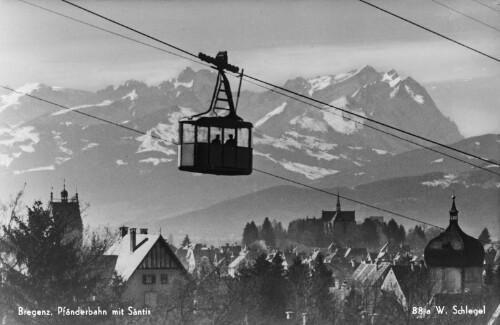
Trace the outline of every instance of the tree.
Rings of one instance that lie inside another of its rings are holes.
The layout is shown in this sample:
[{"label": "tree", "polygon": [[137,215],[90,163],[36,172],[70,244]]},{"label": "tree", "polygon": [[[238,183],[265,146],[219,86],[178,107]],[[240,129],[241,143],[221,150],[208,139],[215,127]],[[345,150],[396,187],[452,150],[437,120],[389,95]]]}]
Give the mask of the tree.
[{"label": "tree", "polygon": [[399,229],[397,224],[395,220],[393,219],[391,219],[387,224],[386,230],[385,233],[389,239],[391,244],[398,244],[399,242]]},{"label": "tree", "polygon": [[182,242],[181,247],[185,247],[191,244],[191,242],[189,236],[186,234]]},{"label": "tree", "polygon": [[411,249],[418,250],[423,250],[427,243],[426,236],[421,226],[417,225],[412,229],[410,229],[407,236],[405,241],[410,245]]},{"label": "tree", "polygon": [[261,236],[261,237],[266,243],[269,247],[274,248],[276,245],[276,239],[273,227],[269,219],[269,218],[266,217],[262,225]]},{"label": "tree", "polygon": [[401,244],[405,242],[406,237],[406,233],[405,229],[403,225],[400,225],[398,229],[398,242]]},{"label": "tree", "polygon": [[[11,210],[9,222],[2,226],[0,237],[0,273],[3,273],[4,282],[0,291],[0,310],[6,310],[7,316],[21,323],[52,324],[66,324],[68,319],[61,319],[56,314],[57,306],[65,306],[71,309],[100,307],[101,309],[114,308],[118,306],[123,287],[120,279],[113,276],[113,262],[103,254],[113,242],[113,235],[107,230],[100,234],[86,230],[83,236],[67,237],[67,229],[63,222],[56,222],[49,209],[44,208],[41,201],[36,201],[28,211],[28,218],[23,217],[15,207]],[[18,315],[18,306],[31,310],[53,310],[53,316],[36,318]],[[77,319],[80,324],[95,323],[98,318]]]},{"label": "tree", "polygon": [[312,282],[312,288],[313,308],[310,312],[310,319],[313,324],[315,322],[319,324],[331,323],[333,316],[331,307],[333,304],[332,296],[329,291],[329,289],[332,285],[333,280],[332,273],[326,266],[323,261],[323,257],[321,253],[319,253],[316,258],[313,265]]},{"label": "tree", "polygon": [[426,240],[426,236],[424,230],[418,225],[416,225],[414,229],[414,231],[415,235],[419,237],[420,239],[425,240]]},{"label": "tree", "polygon": [[288,298],[288,311],[292,311],[296,315],[302,315],[302,313],[307,313],[308,324],[331,324],[333,320],[333,314],[332,310],[333,302],[333,298],[330,293],[330,289],[333,280],[332,273],[323,262],[323,257],[320,252],[316,258],[310,265],[303,263],[301,258],[297,256],[293,261],[287,274],[289,291]]},{"label": "tree", "polygon": [[253,220],[251,223],[247,223],[244,229],[242,239],[243,244],[249,246],[259,239],[259,236],[258,229]]},{"label": "tree", "polygon": [[366,218],[361,226],[361,237],[364,242],[367,246],[378,246],[380,238],[379,235],[377,231],[377,226],[376,222],[372,220],[367,218],[367,220]]},{"label": "tree", "polygon": [[486,228],[485,227],[478,238],[478,240],[482,242],[482,244],[489,243],[491,242],[490,234],[488,229]]},{"label": "tree", "polygon": [[286,232],[282,225],[282,223],[277,221],[278,220],[273,220],[272,224],[275,235],[276,241],[276,245],[277,247],[281,247],[284,246],[284,243],[286,239]]}]

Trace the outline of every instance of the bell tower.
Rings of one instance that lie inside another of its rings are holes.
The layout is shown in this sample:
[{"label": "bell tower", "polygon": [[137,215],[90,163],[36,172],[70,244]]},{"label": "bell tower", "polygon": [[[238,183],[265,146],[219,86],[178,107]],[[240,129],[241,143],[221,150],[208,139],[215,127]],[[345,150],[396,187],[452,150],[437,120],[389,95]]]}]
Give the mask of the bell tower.
[{"label": "bell tower", "polygon": [[51,214],[56,224],[64,228],[64,241],[72,241],[76,244],[81,244],[82,242],[83,224],[81,216],[78,198],[78,192],[71,200],[65,186],[65,180],[63,184],[63,189],[60,193],[60,200],[55,200],[51,190],[51,199],[49,203]]}]

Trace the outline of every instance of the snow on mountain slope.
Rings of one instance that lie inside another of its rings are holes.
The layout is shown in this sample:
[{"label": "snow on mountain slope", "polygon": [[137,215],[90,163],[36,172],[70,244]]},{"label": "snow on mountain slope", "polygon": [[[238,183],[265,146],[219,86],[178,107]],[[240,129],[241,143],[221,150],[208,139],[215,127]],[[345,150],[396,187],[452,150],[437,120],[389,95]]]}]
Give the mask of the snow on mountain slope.
[{"label": "snow on mountain slope", "polygon": [[423,185],[430,186],[430,187],[441,186],[442,188],[446,188],[450,186],[450,185],[454,183],[458,183],[457,179],[456,181],[457,175],[451,174],[447,174],[441,179],[437,179],[430,181],[426,181],[422,182]]},{"label": "snow on mountain slope", "polygon": [[320,77],[308,80],[311,86],[311,88],[309,91],[309,96],[312,96],[314,92],[325,88],[331,85],[331,81],[332,77],[330,76],[322,76],[324,77]]},{"label": "snow on mountain slope", "polygon": [[0,166],[9,167],[13,160],[20,157],[24,153],[32,153],[35,151],[34,147],[40,140],[40,134],[36,132],[34,126],[23,126],[21,127],[16,127],[12,128],[6,127],[0,127]]},{"label": "snow on mountain slope", "polygon": [[[371,117],[392,125],[406,128],[407,124],[423,136],[430,134],[439,140],[460,137],[452,123],[441,115],[421,86],[410,78],[402,80],[394,69],[382,74],[372,67],[367,65],[346,73],[307,79],[299,77],[286,82],[287,87],[296,92],[307,94],[348,112],[329,107],[314,108],[271,92],[254,93],[249,91],[242,92],[238,114],[253,123],[256,128],[253,138],[254,149],[257,157],[256,162],[265,162],[273,164],[287,175],[295,175],[307,180],[317,180],[341,174],[345,171],[353,169],[351,174],[362,175],[360,168],[376,161],[386,159],[387,153],[395,154],[411,149],[410,145],[402,143],[364,127],[365,120],[348,113]],[[21,166],[17,170],[26,170],[55,163],[55,168],[76,163],[81,155],[109,150],[110,146],[130,150],[129,155],[109,159],[115,167],[117,160],[136,166],[149,166],[170,165],[175,168],[176,143],[178,135],[177,123],[182,117],[194,115],[206,109],[211,97],[216,74],[203,70],[196,71],[187,68],[178,77],[155,86],[148,86],[141,82],[130,80],[118,86],[111,86],[93,93],[76,91],[69,89],[37,86],[27,87],[28,91],[45,91],[44,96],[60,96],[63,100],[70,109],[56,110],[51,106],[49,115],[40,111],[31,129],[22,129],[29,126],[22,123],[18,129],[31,134],[44,134],[44,139],[37,140],[33,137],[19,138],[13,148],[8,145],[12,137],[19,137],[18,131],[4,131],[12,134],[5,138],[0,136],[0,148],[8,148],[0,152],[0,166],[10,167],[18,161]],[[147,134],[123,136],[116,138],[108,136],[116,131],[116,127],[75,114],[65,114],[80,109],[101,118],[123,124]],[[21,157],[22,152],[36,151],[40,142],[44,142],[40,149],[45,151],[44,160],[30,166],[31,162]],[[33,103],[29,101],[19,101],[12,98],[8,103],[16,103],[28,115]],[[422,110],[413,110],[408,107],[419,104]],[[101,131],[102,137],[95,135],[96,130]],[[430,127],[427,121],[434,121]]]},{"label": "snow on mountain slope", "polygon": [[73,107],[71,107],[68,109],[62,109],[50,115],[54,116],[60,115],[62,114],[66,114],[71,111],[80,109],[84,108],[95,107],[103,107],[111,105],[114,102],[111,100],[105,100],[97,104],[91,104],[81,105]]},{"label": "snow on mountain slope", "polygon": [[284,102],[283,103],[272,111],[268,113],[262,118],[254,124],[255,127],[259,127],[263,124],[273,116],[278,115],[283,112],[287,104],[288,103]]},{"label": "snow on mountain slope", "polygon": [[[323,117],[327,124],[337,132],[345,134],[351,134],[361,129],[364,121],[362,118],[352,115],[343,112],[330,107],[326,107],[323,111]],[[347,109],[348,102],[345,96],[331,102],[330,105],[344,109]],[[366,116],[364,112],[360,109],[356,109],[355,113],[358,115]]]},{"label": "snow on mountain slope", "polygon": [[131,99],[129,100],[134,101],[136,98],[137,100],[138,95],[137,94],[136,89],[132,89],[134,90],[121,98],[124,99]]},{"label": "snow on mountain slope", "polygon": [[19,99],[27,94],[31,94],[34,91],[39,89],[41,85],[40,83],[29,83],[15,90],[17,91],[9,94],[1,96],[0,112],[1,112],[7,108],[19,104]]},{"label": "snow on mountain slope", "polygon": [[305,113],[302,114],[297,116],[292,119],[289,123],[292,125],[298,125],[301,129],[305,129],[305,130],[317,132],[326,133],[328,132],[327,123],[324,121],[310,117]]},{"label": "snow on mountain slope", "polygon": [[408,85],[405,85],[405,88],[408,93],[413,99],[417,103],[422,105],[424,102],[423,96],[418,94],[415,94],[412,90]]},{"label": "snow on mountain slope", "polygon": [[321,178],[328,175],[333,175],[339,172],[338,170],[334,170],[313,166],[311,166],[299,163],[287,161],[280,161],[279,163],[286,169],[291,171],[305,175],[308,179],[313,180]]},{"label": "snow on mountain slope", "polygon": [[182,86],[186,88],[191,88],[193,86],[194,80],[192,80],[188,82],[180,82],[177,80],[175,80],[174,84],[174,88],[176,88],[176,89],[180,86]]},{"label": "snow on mountain slope", "polygon": [[390,86],[392,88],[393,88],[398,85],[401,80],[401,79],[395,70],[391,70],[383,74],[381,81],[383,82],[387,82]]},{"label": "snow on mountain slope", "polygon": [[178,136],[178,121],[182,118],[189,116],[194,115],[195,111],[190,108],[184,107],[179,107],[178,111],[171,112],[168,116],[167,123],[159,123],[154,127],[146,132],[146,134],[135,138],[140,144],[137,153],[150,152],[160,152],[168,156],[176,155],[176,151],[170,148],[172,146],[177,142]]}]

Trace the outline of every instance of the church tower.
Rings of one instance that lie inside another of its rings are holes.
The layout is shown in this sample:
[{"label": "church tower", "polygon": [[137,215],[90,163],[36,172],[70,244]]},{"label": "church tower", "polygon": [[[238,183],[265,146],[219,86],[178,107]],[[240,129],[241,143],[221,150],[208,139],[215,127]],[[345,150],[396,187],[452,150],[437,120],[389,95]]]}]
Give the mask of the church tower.
[{"label": "church tower", "polygon": [[81,244],[82,240],[83,226],[80,210],[78,196],[77,192],[74,197],[70,198],[64,184],[59,201],[55,200],[51,191],[51,198],[49,204],[49,209],[56,224],[64,228],[64,236],[63,241],[73,241],[77,244]]},{"label": "church tower", "polygon": [[341,195],[337,194],[336,211],[322,211],[322,220],[324,224],[325,233],[330,236],[332,236],[333,241],[338,244],[345,245],[350,244],[351,239],[353,238],[356,230],[355,211],[341,211],[340,196]]},{"label": "church tower", "polygon": [[424,259],[430,271],[432,287],[432,293],[462,293],[466,292],[477,293],[481,292],[482,282],[482,275],[485,252],[483,246],[480,241],[464,233],[459,226],[458,221],[458,212],[455,202],[455,196],[452,196],[452,206],[449,212],[450,216],[450,223],[446,230],[438,236],[430,241],[424,251]]}]

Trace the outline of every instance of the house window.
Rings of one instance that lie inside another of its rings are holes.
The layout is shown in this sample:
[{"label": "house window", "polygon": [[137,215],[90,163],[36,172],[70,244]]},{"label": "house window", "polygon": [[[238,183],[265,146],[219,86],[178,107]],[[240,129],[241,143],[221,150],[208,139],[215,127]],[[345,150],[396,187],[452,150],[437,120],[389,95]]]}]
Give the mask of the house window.
[{"label": "house window", "polygon": [[155,284],[156,282],[156,276],[152,274],[146,274],[148,275],[143,275],[143,284]]},{"label": "house window", "polygon": [[161,284],[167,284],[168,282],[168,274],[161,274]]},{"label": "house window", "polygon": [[157,293],[155,292],[145,292],[145,298],[144,302],[146,306],[153,307],[155,307],[157,303]]}]

